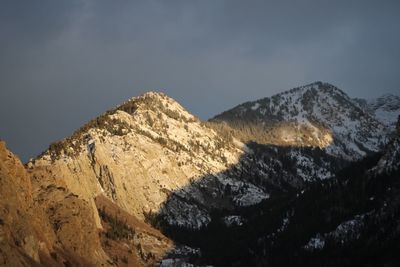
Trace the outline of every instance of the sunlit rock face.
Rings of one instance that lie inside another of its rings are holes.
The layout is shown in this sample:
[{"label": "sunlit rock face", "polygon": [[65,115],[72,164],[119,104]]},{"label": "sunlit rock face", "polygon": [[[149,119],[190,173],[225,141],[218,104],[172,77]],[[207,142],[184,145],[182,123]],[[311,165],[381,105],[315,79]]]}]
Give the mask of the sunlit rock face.
[{"label": "sunlit rock face", "polygon": [[351,160],[357,160],[371,152],[377,152],[387,141],[387,137],[390,131],[389,127],[368,112],[338,88],[327,83],[318,82],[300,87],[269,97],[255,101],[242,104],[213,118],[212,122],[225,122],[231,127],[237,130],[237,136],[243,140],[252,140],[267,144],[298,146],[303,147],[307,146],[323,148],[331,155]]},{"label": "sunlit rock face", "polygon": [[[6,265],[21,266],[28,263],[28,259],[39,260],[39,239],[37,235],[34,231],[34,226],[38,220],[33,220],[33,214],[29,211],[29,207],[33,205],[32,187],[28,176],[22,164],[6,147],[5,142],[0,141],[0,234],[0,266]],[[22,256],[22,254],[27,254],[26,260]],[[18,251],[16,244],[21,244]],[[27,244],[22,245],[25,239]]]},{"label": "sunlit rock face", "polygon": [[0,140],[0,266],[111,266],[110,259],[103,250],[101,246],[97,229],[90,207],[86,201],[73,194],[64,187],[41,183],[30,176],[18,158],[7,149],[4,142]]},{"label": "sunlit rock face", "polygon": [[[238,182],[236,177],[216,176],[220,173],[237,164],[245,152],[246,146],[242,143],[227,137],[222,137],[216,132],[202,123],[172,99],[161,93],[150,92],[142,96],[131,99],[90,122],[74,133],[71,137],[54,144],[38,158],[29,164],[35,176],[43,175],[64,184],[74,193],[84,198],[94,206],[93,198],[100,194],[104,194],[121,207],[143,220],[146,214],[165,213],[170,222],[193,228],[198,228],[209,222],[208,209],[199,208],[200,203],[214,203],[228,183],[233,189]],[[238,196],[230,196],[227,206],[245,205],[249,202],[260,201],[269,195],[263,191],[249,184],[240,191],[243,196],[243,200],[237,200]],[[190,215],[180,219],[176,217],[178,212],[184,214],[186,210]],[[205,186],[211,182],[213,186]],[[240,183],[245,186],[246,181]],[[167,199],[171,199],[166,206]]]}]

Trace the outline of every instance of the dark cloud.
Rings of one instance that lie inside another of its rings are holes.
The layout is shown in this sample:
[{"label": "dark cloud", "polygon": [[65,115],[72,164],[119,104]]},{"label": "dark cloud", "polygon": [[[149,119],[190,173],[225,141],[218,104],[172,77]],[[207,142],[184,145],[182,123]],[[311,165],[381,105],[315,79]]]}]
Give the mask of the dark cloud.
[{"label": "dark cloud", "polygon": [[338,85],[352,96],[371,97],[384,93],[399,93],[400,45],[400,5],[398,1],[329,1],[325,0],[271,1],[208,0],[196,1],[107,1],[81,0],[15,1],[0,2],[0,134],[24,160],[41,152],[50,142],[66,136],[89,119],[130,97],[148,90],[161,90],[175,98],[196,115],[207,118],[241,102],[262,97],[316,80],[322,80]]}]

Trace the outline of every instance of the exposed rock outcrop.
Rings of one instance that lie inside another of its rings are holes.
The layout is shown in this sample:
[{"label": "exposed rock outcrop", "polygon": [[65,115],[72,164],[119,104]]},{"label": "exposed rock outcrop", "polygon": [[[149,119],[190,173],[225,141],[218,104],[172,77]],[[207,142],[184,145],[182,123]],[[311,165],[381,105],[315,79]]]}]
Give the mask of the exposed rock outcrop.
[{"label": "exposed rock outcrop", "polygon": [[77,266],[87,266],[105,264],[107,267],[107,256],[102,249],[93,217],[87,202],[79,198],[63,187],[52,185],[38,185],[31,181],[30,176],[18,158],[5,148],[5,142],[0,142],[0,189],[1,193],[0,206],[1,234],[0,249],[0,266],[25,266],[29,265],[46,266],[62,266],[70,264]]},{"label": "exposed rock outcrop", "polygon": [[[142,246],[150,246],[150,248],[139,249],[123,238],[113,240],[114,245],[106,245],[110,239],[104,234],[108,231],[104,227],[104,219],[99,218],[97,211],[100,202],[89,201],[70,191],[64,182],[49,175],[50,170],[34,171],[31,166],[27,171],[18,158],[5,148],[5,143],[1,140],[0,148],[0,266],[129,266],[129,258],[119,258],[111,250],[118,246],[130,251],[131,259],[136,257],[135,266],[152,266],[158,261],[172,248],[173,243],[160,233],[144,223],[130,225],[129,227],[140,235]],[[121,209],[116,206],[109,206],[106,211],[112,215]],[[151,259],[140,257],[144,250],[152,255]],[[151,245],[160,243],[154,250]],[[139,220],[131,216],[131,220]],[[123,221],[122,225],[126,225],[127,221]]]}]

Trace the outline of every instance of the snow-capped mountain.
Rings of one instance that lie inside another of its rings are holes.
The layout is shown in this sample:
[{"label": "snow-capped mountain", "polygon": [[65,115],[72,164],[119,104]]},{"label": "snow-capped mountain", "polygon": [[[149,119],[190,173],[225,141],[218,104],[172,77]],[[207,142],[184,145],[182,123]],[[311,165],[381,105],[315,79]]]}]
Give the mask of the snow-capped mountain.
[{"label": "snow-capped mountain", "polygon": [[354,100],[363,108],[371,114],[377,119],[388,126],[394,130],[396,125],[397,119],[400,114],[400,96],[395,95],[391,94],[386,94],[382,96],[375,99],[369,99],[367,100],[358,98]]},{"label": "snow-capped mountain", "polygon": [[[164,94],[152,92],[131,99],[119,106],[108,111],[79,129],[71,136],[54,144],[38,158],[29,164],[35,176],[43,175],[66,184],[71,191],[90,202],[99,194],[103,194],[142,220],[156,220],[171,225],[197,229],[211,222],[210,212],[215,209],[233,209],[256,204],[270,197],[273,193],[302,188],[309,182],[334,177],[336,172],[345,165],[347,160],[358,158],[370,151],[376,151],[384,138],[385,127],[360,109],[355,107],[344,93],[331,85],[316,83],[286,92],[273,97],[242,105],[226,113],[267,127],[275,134],[275,141],[280,140],[284,144],[277,142],[273,145],[264,145],[251,142],[243,143],[229,132],[223,131],[216,123],[204,123],[189,113],[178,103]],[[99,216],[94,209],[94,217]]]},{"label": "snow-capped mountain", "polygon": [[[388,127],[363,109],[341,90],[331,84],[319,82],[292,89],[276,95],[251,102],[244,103],[213,118],[213,122],[225,122],[233,128],[239,131],[238,136],[242,136],[247,139],[269,144],[306,147],[310,146],[323,148],[328,154],[350,160],[357,160],[372,152],[379,151],[387,141],[387,136],[390,131]],[[252,129],[251,133],[246,133],[247,129]]]},{"label": "snow-capped mountain", "polygon": [[[148,219],[153,214],[162,215],[168,223],[191,228],[199,228],[209,223],[210,219],[209,212],[214,208],[246,206],[255,204],[269,197],[268,192],[239,176],[225,173],[232,165],[242,170],[240,161],[246,158],[248,147],[235,139],[224,138],[192,115],[174,100],[161,93],[148,92],[142,96],[133,98],[93,120],[74,133],[72,136],[51,145],[49,149],[29,165],[37,176],[45,171],[47,176],[67,184],[72,192],[92,203],[95,196],[103,194],[122,207],[143,220]],[[93,215],[98,216],[95,209]]]},{"label": "snow-capped mountain", "polygon": [[[149,92],[140,97],[135,97],[97,117],[76,131],[72,136],[50,145],[49,149],[28,165],[34,177],[46,176],[50,183],[60,183],[95,207],[94,198],[100,195],[104,195],[135,216],[143,220],[193,229],[198,229],[210,223],[212,210],[231,210],[257,204],[269,198],[271,194],[304,187],[307,183],[332,177],[345,162],[334,158],[318,147],[292,147],[265,146],[254,143],[243,143],[228,133],[222,131],[212,123],[204,123],[189,113],[178,103],[162,93]],[[100,222],[98,211],[94,208],[93,215]]]},{"label": "snow-capped mountain", "polygon": [[[329,84],[318,82],[267,98],[242,104],[217,116],[209,122],[202,122],[174,100],[162,93],[151,92],[132,98],[92,120],[64,139],[50,145],[48,149],[24,167],[1,143],[0,190],[8,197],[0,202],[4,212],[0,212],[0,240],[7,240],[7,247],[0,241],[0,261],[3,251],[17,263],[19,254],[11,253],[15,244],[35,262],[49,261],[50,266],[67,265],[82,261],[84,265],[125,266],[195,266],[188,263],[194,260],[201,265],[209,264],[247,266],[249,260],[255,266],[270,265],[274,252],[279,260],[279,247],[293,236],[301,236],[290,249],[313,252],[323,250],[332,239],[336,242],[357,240],[368,221],[365,201],[381,192],[370,185],[375,195],[361,191],[366,187],[362,176],[367,172],[379,183],[380,177],[398,172],[399,144],[398,136],[390,141],[382,155],[372,163],[366,158],[368,168],[360,168],[354,161],[379,151],[393,133],[393,128],[380,121],[361,102],[350,99],[344,92]],[[15,201],[12,193],[20,184],[26,187]],[[20,230],[34,217],[32,208],[39,219],[24,231]],[[18,212],[24,216],[16,230],[12,230],[13,220],[18,221]],[[8,216],[8,198],[15,202]],[[314,219],[325,224],[314,230]],[[44,236],[36,234],[42,223]],[[378,110],[389,105],[379,104]],[[18,211],[21,207],[29,212]],[[293,227],[293,222],[301,227]],[[163,229],[163,233],[153,228]]]}]

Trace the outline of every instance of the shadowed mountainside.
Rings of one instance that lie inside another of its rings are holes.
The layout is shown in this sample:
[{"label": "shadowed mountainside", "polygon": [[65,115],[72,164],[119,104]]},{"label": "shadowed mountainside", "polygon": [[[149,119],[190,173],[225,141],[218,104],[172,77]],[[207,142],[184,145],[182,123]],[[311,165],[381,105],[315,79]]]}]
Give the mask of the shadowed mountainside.
[{"label": "shadowed mountainside", "polygon": [[[165,259],[165,266],[175,266],[187,262],[197,265],[230,266],[355,266],[395,266],[400,259],[397,252],[400,247],[400,180],[400,167],[376,170],[382,163],[397,157],[400,150],[398,135],[386,148],[383,152],[372,155],[350,165],[339,171],[336,178],[309,183],[300,190],[277,191],[271,192],[271,197],[253,206],[234,208],[228,205],[217,209],[213,208],[215,202],[231,203],[232,187],[220,188],[220,193],[216,195],[208,194],[204,196],[211,205],[206,206],[194,205],[196,198],[186,199],[193,206],[208,209],[211,216],[210,223],[199,229],[189,229],[182,226],[170,224],[162,209],[158,214],[149,214],[148,221],[160,229],[168,236],[177,242],[194,248],[193,253],[184,255],[172,251]],[[205,177],[171,194],[163,206],[176,205],[175,199],[186,193],[201,190],[202,180],[209,180],[211,177]],[[252,144],[261,150],[269,148],[267,146]],[[233,168],[220,174],[227,175],[234,173]]]}]

